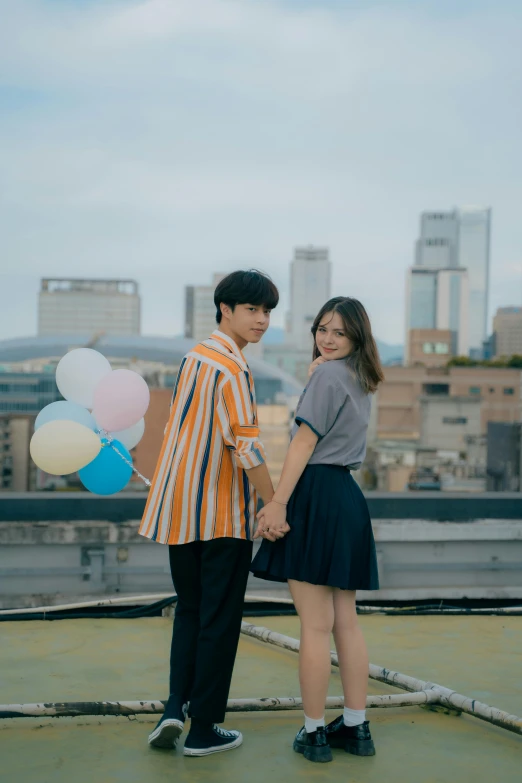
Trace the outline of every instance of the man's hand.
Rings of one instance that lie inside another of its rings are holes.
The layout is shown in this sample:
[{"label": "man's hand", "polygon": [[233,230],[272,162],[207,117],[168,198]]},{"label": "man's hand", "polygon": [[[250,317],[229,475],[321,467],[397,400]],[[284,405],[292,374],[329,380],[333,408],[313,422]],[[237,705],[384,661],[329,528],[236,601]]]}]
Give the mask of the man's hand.
[{"label": "man's hand", "polygon": [[311,377],[316,368],[327,361],[324,357],[320,356],[312,362],[309,367],[308,372],[308,377]]},{"label": "man's hand", "polygon": [[258,523],[254,538],[262,537],[273,542],[278,539],[282,538],[289,532],[290,528],[286,520],[286,506],[273,501],[263,507],[259,512],[257,516]]}]

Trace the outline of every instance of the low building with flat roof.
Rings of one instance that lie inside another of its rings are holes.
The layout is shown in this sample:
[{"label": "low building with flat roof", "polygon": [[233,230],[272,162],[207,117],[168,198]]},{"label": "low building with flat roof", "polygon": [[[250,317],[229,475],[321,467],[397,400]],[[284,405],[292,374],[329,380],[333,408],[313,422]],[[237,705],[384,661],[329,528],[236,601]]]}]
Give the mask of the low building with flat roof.
[{"label": "low building with flat roof", "polygon": [[134,280],[120,279],[48,278],[43,278],[41,284],[38,301],[38,334],[43,336],[86,331],[103,334],[132,335],[140,333],[141,307],[138,283]]},{"label": "low building with flat roof", "polygon": [[522,355],[522,307],[519,306],[499,307],[493,319],[494,349],[495,358],[508,357],[515,355]]}]

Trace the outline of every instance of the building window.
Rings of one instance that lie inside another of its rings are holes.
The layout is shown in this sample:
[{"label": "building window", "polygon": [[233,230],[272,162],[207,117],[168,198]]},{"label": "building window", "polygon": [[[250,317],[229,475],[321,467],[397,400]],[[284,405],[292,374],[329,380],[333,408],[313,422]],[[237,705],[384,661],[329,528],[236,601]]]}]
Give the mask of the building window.
[{"label": "building window", "polygon": [[447,416],[442,418],[442,420],[444,424],[459,425],[467,424],[468,420],[466,417],[453,417]]},{"label": "building window", "polygon": [[439,342],[435,343],[425,342],[423,345],[423,354],[432,354],[447,355],[449,352],[449,348],[448,344]]},{"label": "building window", "polygon": [[473,387],[469,387],[469,394],[472,395],[480,395],[481,393],[481,389],[480,387],[472,386]]},{"label": "building window", "polygon": [[449,395],[449,384],[434,383],[432,384],[424,384],[423,388],[424,394],[428,395],[439,396],[445,396]]},{"label": "building window", "polygon": [[514,394],[514,388],[510,387],[504,387],[503,391],[504,395],[509,396],[515,395]]},{"label": "building window", "polygon": [[494,393],[495,392],[495,388],[491,387],[490,386],[489,391],[490,393]]}]

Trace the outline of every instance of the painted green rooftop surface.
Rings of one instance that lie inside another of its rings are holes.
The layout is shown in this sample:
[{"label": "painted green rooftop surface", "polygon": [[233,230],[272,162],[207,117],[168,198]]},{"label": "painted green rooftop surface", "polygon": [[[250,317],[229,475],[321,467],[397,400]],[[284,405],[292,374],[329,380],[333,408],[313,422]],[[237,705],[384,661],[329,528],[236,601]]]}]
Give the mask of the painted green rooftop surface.
[{"label": "painted green rooftop surface", "polygon": [[[449,781],[460,783],[514,783],[521,779],[522,738],[471,717],[447,715],[414,708],[370,709],[369,716],[377,750],[375,758],[359,758],[335,750],[333,764],[313,765],[291,750],[293,735],[303,722],[300,712],[231,714],[224,725],[242,730],[246,741],[240,749],[201,759],[183,757],[179,749],[171,752],[148,748],[146,736],[158,718],[149,716],[132,719],[111,717],[18,719],[0,721],[0,783],[103,783],[144,781],[273,783],[298,780],[313,781],[445,783]],[[2,623],[0,627],[0,702],[7,703],[55,701],[165,699],[171,620],[155,618],[131,620],[88,619],[71,621]],[[371,662],[426,680],[434,681],[517,715],[522,712],[522,617],[399,617],[365,616],[360,619],[368,641]],[[230,697],[298,696],[297,655],[242,636]],[[255,617],[249,621],[297,637],[299,624],[295,617]],[[397,693],[395,689],[370,680],[370,693]],[[341,694],[338,673],[333,669],[330,694]]]}]

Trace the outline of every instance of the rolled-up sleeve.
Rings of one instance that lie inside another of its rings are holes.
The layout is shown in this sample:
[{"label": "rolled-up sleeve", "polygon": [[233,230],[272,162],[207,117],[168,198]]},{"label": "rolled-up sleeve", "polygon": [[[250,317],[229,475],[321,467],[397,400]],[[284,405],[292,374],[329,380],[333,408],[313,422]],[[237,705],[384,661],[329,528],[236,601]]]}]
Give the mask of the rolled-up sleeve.
[{"label": "rolled-up sleeve", "polygon": [[296,412],[295,420],[297,424],[306,423],[319,438],[324,437],[333,425],[341,409],[348,399],[348,395],[326,365],[319,365],[312,375]]},{"label": "rolled-up sleeve", "polygon": [[259,466],[265,462],[265,455],[263,446],[260,439],[260,431],[256,421],[256,415],[248,381],[245,372],[240,372],[225,382],[221,389],[220,398],[217,408],[219,427],[227,447],[233,451],[234,458],[240,467],[247,470]]}]

